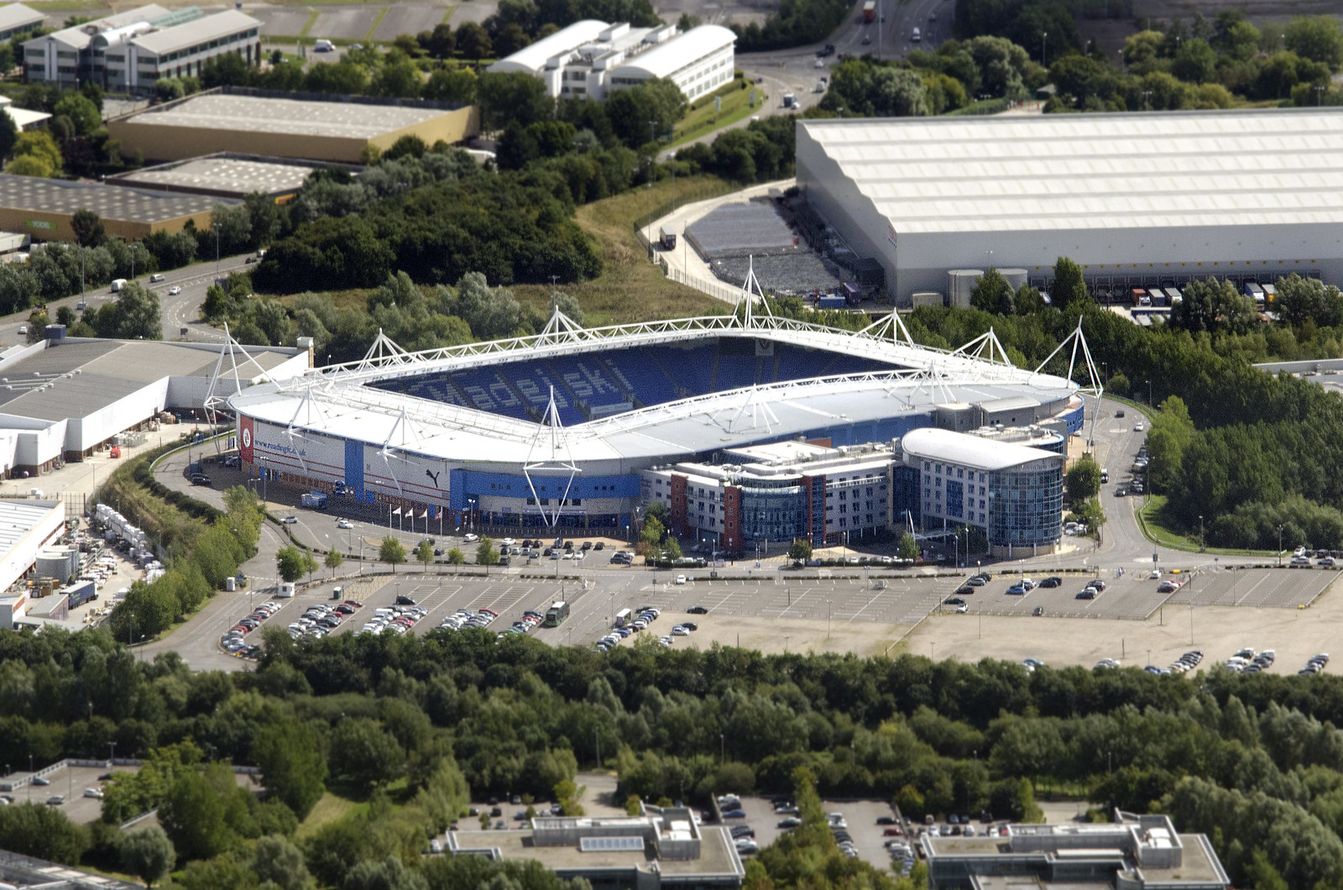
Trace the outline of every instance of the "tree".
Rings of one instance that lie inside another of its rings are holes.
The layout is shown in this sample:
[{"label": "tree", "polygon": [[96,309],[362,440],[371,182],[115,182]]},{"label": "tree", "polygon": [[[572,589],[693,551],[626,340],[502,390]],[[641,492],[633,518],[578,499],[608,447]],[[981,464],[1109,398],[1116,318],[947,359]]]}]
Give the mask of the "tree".
[{"label": "tree", "polygon": [[406,560],[406,550],[399,540],[391,536],[387,536],[382,541],[379,548],[379,560],[391,564],[394,572],[397,565]]},{"label": "tree", "polygon": [[330,767],[332,776],[339,782],[366,792],[370,787],[387,783],[401,775],[405,765],[405,754],[395,738],[388,733],[378,721],[367,718],[341,720],[332,732],[330,744]]},{"label": "tree", "polygon": [[68,117],[73,124],[77,135],[84,136],[90,135],[102,126],[101,116],[97,106],[86,96],[78,92],[66,92],[54,106],[52,115]]},{"label": "tree", "polygon": [[423,570],[427,573],[429,564],[433,561],[435,554],[432,540],[424,539],[414,549],[414,557],[423,564]]},{"label": "tree", "polygon": [[79,209],[72,217],[71,224],[77,243],[82,247],[96,247],[102,244],[106,239],[106,234],[104,226],[98,214],[86,209]]},{"label": "tree", "polygon": [[1331,71],[1337,71],[1343,63],[1343,30],[1335,18],[1328,16],[1294,18],[1286,27],[1284,34],[1286,48],[1302,58],[1327,65]]},{"label": "tree", "polygon": [[804,563],[811,558],[813,552],[813,548],[810,542],[804,539],[795,539],[790,547],[788,554],[788,558],[793,561],[795,565]]},{"label": "tree", "polygon": [[88,319],[98,336],[106,338],[156,340],[162,339],[162,327],[160,303],[157,295],[137,282],[128,282],[120,291],[116,300],[100,306]]},{"label": "tree", "polygon": [[687,104],[685,97],[673,81],[658,78],[646,81],[636,86],[620,90],[606,99],[607,113],[617,137],[627,146],[636,149],[649,143],[661,140],[670,134],[675,123],[684,114]]},{"label": "tree", "polygon": [[120,856],[123,867],[130,873],[140,877],[151,889],[155,882],[171,872],[176,860],[176,852],[171,841],[160,827],[153,826],[127,834],[120,842]]},{"label": "tree", "polygon": [[397,857],[390,856],[380,861],[367,860],[358,863],[347,875],[342,886],[343,890],[428,890],[428,884],[423,876],[417,872],[409,870]]},{"label": "tree", "polygon": [[90,842],[84,828],[73,823],[58,809],[28,803],[16,804],[0,808],[0,837],[4,837],[4,848],[10,851],[70,865],[77,864]]},{"label": "tree", "polygon": [[251,866],[252,875],[257,885],[263,887],[273,886],[279,890],[310,890],[315,884],[307,868],[301,851],[285,837],[273,835],[260,838],[254,847]]},{"label": "tree", "polygon": [[0,160],[7,160],[13,152],[18,138],[19,132],[13,118],[7,113],[0,113]]},{"label": "tree", "polygon": [[901,535],[897,547],[897,554],[900,559],[912,561],[917,560],[919,556],[919,548],[914,536],[907,531],[903,531]]},{"label": "tree", "polygon": [[485,30],[479,23],[467,21],[462,23],[456,31],[454,40],[456,49],[463,57],[473,60],[479,60],[492,54],[493,50],[489,36]]},{"label": "tree", "polygon": [[178,776],[167,792],[158,812],[159,821],[180,855],[188,859],[207,859],[232,847],[238,839],[235,823],[244,814],[247,791],[236,786],[231,769],[221,764],[206,766],[203,772],[190,771]]},{"label": "tree", "polygon": [[482,537],[476,547],[475,560],[478,565],[483,565],[487,567],[498,563],[500,555],[492,539],[488,537]]},{"label": "tree", "polygon": [[283,581],[290,583],[298,581],[303,575],[308,574],[316,570],[317,566],[316,562],[309,552],[293,545],[288,545],[278,549],[276,559],[277,571]]},{"label": "tree", "polygon": [[459,566],[465,563],[465,557],[460,548],[454,547],[447,552],[446,557],[447,561],[450,565]]},{"label": "tree", "polygon": [[336,570],[340,567],[343,562],[343,556],[338,550],[332,549],[326,553],[323,562],[324,566],[331,570],[333,580]]},{"label": "tree", "polygon": [[1011,315],[1014,311],[1014,294],[1010,285],[996,269],[990,268],[977,282],[971,294],[971,305],[975,308],[994,314],[1003,315]]},{"label": "tree", "polygon": [[1077,301],[1089,301],[1089,296],[1081,267],[1073,260],[1061,256],[1055,263],[1051,295],[1053,305],[1073,315],[1078,309],[1071,304]]},{"label": "tree", "polygon": [[1343,295],[1335,285],[1327,285],[1315,278],[1306,278],[1294,273],[1277,281],[1274,307],[1282,321],[1294,327],[1299,327],[1309,320],[1321,327],[1332,327],[1343,324]]},{"label": "tree", "polygon": [[261,769],[264,785],[268,791],[288,807],[301,821],[324,793],[328,770],[320,738],[310,724],[296,721],[278,721],[264,728],[253,743],[253,756],[257,766]]},{"label": "tree", "polygon": [[1234,334],[1245,334],[1257,323],[1258,317],[1256,308],[1252,299],[1241,294],[1230,280],[1210,278],[1191,282],[1182,289],[1183,300],[1172,307],[1170,325],[1192,332],[1226,332]]},{"label": "tree", "polygon": [[52,177],[61,171],[64,162],[61,152],[52,136],[44,131],[26,131],[18,134],[13,150],[13,157],[5,171],[20,175],[47,177]]},{"label": "tree", "polygon": [[497,73],[485,72],[478,77],[476,90],[483,129],[493,131],[524,127],[551,117],[554,109],[554,102],[546,93],[545,85],[536,77],[520,72]]},{"label": "tree", "polygon": [[1085,524],[1088,530],[1087,535],[1100,542],[1101,538],[1101,530],[1106,521],[1106,516],[1098,498],[1093,497],[1084,501],[1080,504],[1074,504],[1073,513],[1078,521]]},{"label": "tree", "polygon": [[1065,477],[1065,487],[1069,501],[1075,504],[1079,504],[1088,499],[1096,497],[1100,490],[1100,483],[1101,469],[1095,460],[1089,455],[1084,455],[1076,461],[1068,471]]}]

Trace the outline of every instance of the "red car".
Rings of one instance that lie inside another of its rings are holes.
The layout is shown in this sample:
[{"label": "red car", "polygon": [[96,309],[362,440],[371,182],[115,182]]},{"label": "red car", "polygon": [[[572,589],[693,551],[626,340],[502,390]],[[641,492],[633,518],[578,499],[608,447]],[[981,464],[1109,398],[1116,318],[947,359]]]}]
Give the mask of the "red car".
[{"label": "red car", "polygon": [[883,836],[890,837],[903,836],[904,834],[903,829],[898,826],[893,826],[885,829],[883,832]]}]

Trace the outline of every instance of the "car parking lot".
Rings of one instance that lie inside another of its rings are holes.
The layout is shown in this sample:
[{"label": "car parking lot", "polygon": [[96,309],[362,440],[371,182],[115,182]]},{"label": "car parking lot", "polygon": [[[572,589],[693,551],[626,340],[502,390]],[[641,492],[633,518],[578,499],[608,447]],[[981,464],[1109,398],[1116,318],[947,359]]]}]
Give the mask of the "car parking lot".
[{"label": "car parking lot", "polygon": [[1337,570],[1315,569],[1227,569],[1214,566],[1194,572],[1187,583],[1169,598],[1171,604],[1246,606],[1261,608],[1295,608],[1313,603],[1338,577]]},{"label": "car parking lot", "polygon": [[[844,831],[850,836],[859,858],[879,869],[890,869],[892,864],[890,855],[884,844],[883,832],[887,826],[877,824],[877,818],[893,816],[890,805],[884,801],[864,800],[851,800],[847,801],[826,800],[821,803],[826,814],[842,813],[844,818]],[[745,818],[725,820],[727,826],[748,825],[753,830],[756,843],[762,849],[772,844],[791,829],[779,827],[779,823],[789,817],[787,813],[776,812],[773,800],[756,796],[739,797]]]}]

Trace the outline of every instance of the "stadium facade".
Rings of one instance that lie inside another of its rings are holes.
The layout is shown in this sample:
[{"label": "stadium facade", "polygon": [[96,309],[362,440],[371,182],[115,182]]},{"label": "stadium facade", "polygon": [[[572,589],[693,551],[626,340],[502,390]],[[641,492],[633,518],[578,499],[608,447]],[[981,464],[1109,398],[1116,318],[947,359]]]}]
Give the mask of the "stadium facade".
[{"label": "stadium facade", "polygon": [[[248,389],[229,400],[237,420],[242,461],[249,472],[341,494],[448,523],[524,529],[581,529],[627,534],[660,475],[685,479],[676,464],[734,465],[734,450],[781,443],[828,452],[831,469],[809,475],[812,495],[798,481],[786,484],[789,520],[751,523],[741,493],[752,486],[723,473],[715,511],[688,511],[684,491],[672,514],[676,532],[715,539],[724,549],[751,549],[756,541],[806,536],[817,543],[842,539],[854,526],[826,507],[826,474],[838,508],[846,463],[865,462],[862,485],[875,487],[862,512],[863,529],[907,524],[920,516],[921,464],[910,468],[899,458],[901,438],[925,426],[960,434],[985,426],[1052,425],[1063,437],[1080,429],[1084,412],[1080,388],[1070,378],[1012,367],[990,331],[955,352],[916,345],[894,312],[859,333],[748,311],[734,315],[584,329],[556,311],[541,335],[408,353],[381,336],[363,360]],[[1033,540],[1005,537],[1002,544],[1049,546],[1057,537],[1058,503],[1046,496],[1037,501],[1055,516]],[[982,449],[1014,449],[1003,466],[1040,457],[1034,449],[978,440]]]},{"label": "stadium facade", "polygon": [[1081,264],[1091,282],[1107,287],[1174,286],[1211,275],[1264,282],[1294,271],[1336,281],[1343,277],[1343,251],[1336,233],[1343,220],[1343,108],[1274,109],[1145,113],[797,121],[797,181],[809,204],[859,257],[876,259],[885,270],[885,288],[898,305],[910,305],[915,293],[952,295],[957,272],[975,273],[988,268],[1022,270],[1022,277],[1047,290],[1056,258],[1066,256]]}]

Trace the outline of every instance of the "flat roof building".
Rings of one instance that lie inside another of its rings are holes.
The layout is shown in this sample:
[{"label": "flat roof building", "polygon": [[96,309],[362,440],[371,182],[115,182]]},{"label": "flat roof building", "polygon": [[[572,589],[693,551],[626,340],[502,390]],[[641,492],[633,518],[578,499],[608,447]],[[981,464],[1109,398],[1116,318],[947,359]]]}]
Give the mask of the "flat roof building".
[{"label": "flat roof building", "polygon": [[696,888],[740,888],[746,872],[727,828],[720,826],[701,826],[691,811],[684,807],[646,808],[646,815],[634,817],[537,817],[524,830],[450,831],[442,851],[455,855],[477,855],[496,860],[534,860],[563,878],[583,878],[596,887],[638,887],[644,890],[663,888]]},{"label": "flat roof building", "polygon": [[174,233],[184,228],[188,221],[202,229],[209,227],[214,205],[228,201],[194,194],[112,187],[98,182],[61,180],[0,173],[0,230],[27,234],[38,240],[75,240],[71,221],[77,210],[86,209],[98,214],[109,234],[127,239],[138,239],[159,231]]},{"label": "flat roof building", "polygon": [[611,91],[631,87],[654,78],[671,79],[691,101],[733,80],[735,33],[719,25],[702,25],[680,34],[673,25],[635,29],[627,23],[609,24],[595,20],[583,20],[567,27],[489,66],[489,72],[524,72],[542,79],[551,97],[604,99]]},{"label": "flat roof building", "polygon": [[423,102],[350,99],[305,99],[272,97],[233,91],[219,91],[188,97],[107,122],[110,136],[120,142],[124,151],[137,152],[151,160],[177,160],[222,152],[361,164],[370,149],[387,150],[402,136],[415,135],[429,145],[439,141],[457,143],[479,132],[478,111],[474,105],[452,109]]},{"label": "flat roof building", "polygon": [[261,193],[280,201],[297,195],[309,176],[318,169],[317,165],[284,159],[253,157],[222,153],[138,169],[107,177],[104,181],[111,185],[189,193],[239,199],[253,193]]},{"label": "flat roof building", "polygon": [[1116,811],[1114,822],[1107,824],[1007,825],[1004,835],[967,837],[925,835],[920,841],[928,864],[930,890],[1127,890],[1227,890],[1232,884],[1205,834],[1178,834],[1167,815],[1134,815]]},{"label": "flat roof building", "polygon": [[[27,499],[2,499],[0,503],[0,629],[13,629],[15,619],[26,614],[29,603],[27,592],[15,585],[36,565],[39,554],[64,533],[66,516],[64,503],[59,500]],[[0,441],[6,436],[0,431]]]},{"label": "flat roof building", "polygon": [[990,117],[798,120],[797,125],[797,182],[809,203],[858,256],[875,258],[885,270],[887,291],[905,306],[916,292],[948,292],[952,270],[973,272],[988,267],[1023,269],[1031,281],[1047,289],[1055,260],[1064,255],[1080,263],[1090,279],[1181,282],[1214,274],[1240,277],[1269,272],[1321,270],[1329,281],[1343,278],[1343,250],[1335,234],[1343,219],[1343,108],[1306,108]]},{"label": "flat roof building", "polygon": [[154,3],[37,37],[24,43],[24,68],[26,80],[73,86],[90,80],[106,89],[142,93],[152,91],[160,78],[200,75],[207,60],[230,53],[241,55],[249,65],[260,63],[260,21],[237,10],[226,10],[207,15],[194,6],[171,11]]},{"label": "flat roof building", "polygon": [[[135,428],[168,409],[202,409],[224,346],[216,343],[68,338],[15,347],[0,353],[0,473],[7,476],[21,470],[35,476],[59,460],[77,460],[122,433]],[[307,351],[294,348],[258,347],[248,350],[253,362],[248,364],[242,386],[264,379],[285,380],[305,372],[310,364]]]},{"label": "flat roof building", "polygon": [[46,18],[45,14],[20,3],[11,3],[0,6],[0,40],[9,40],[16,36],[40,29],[45,24]]}]

